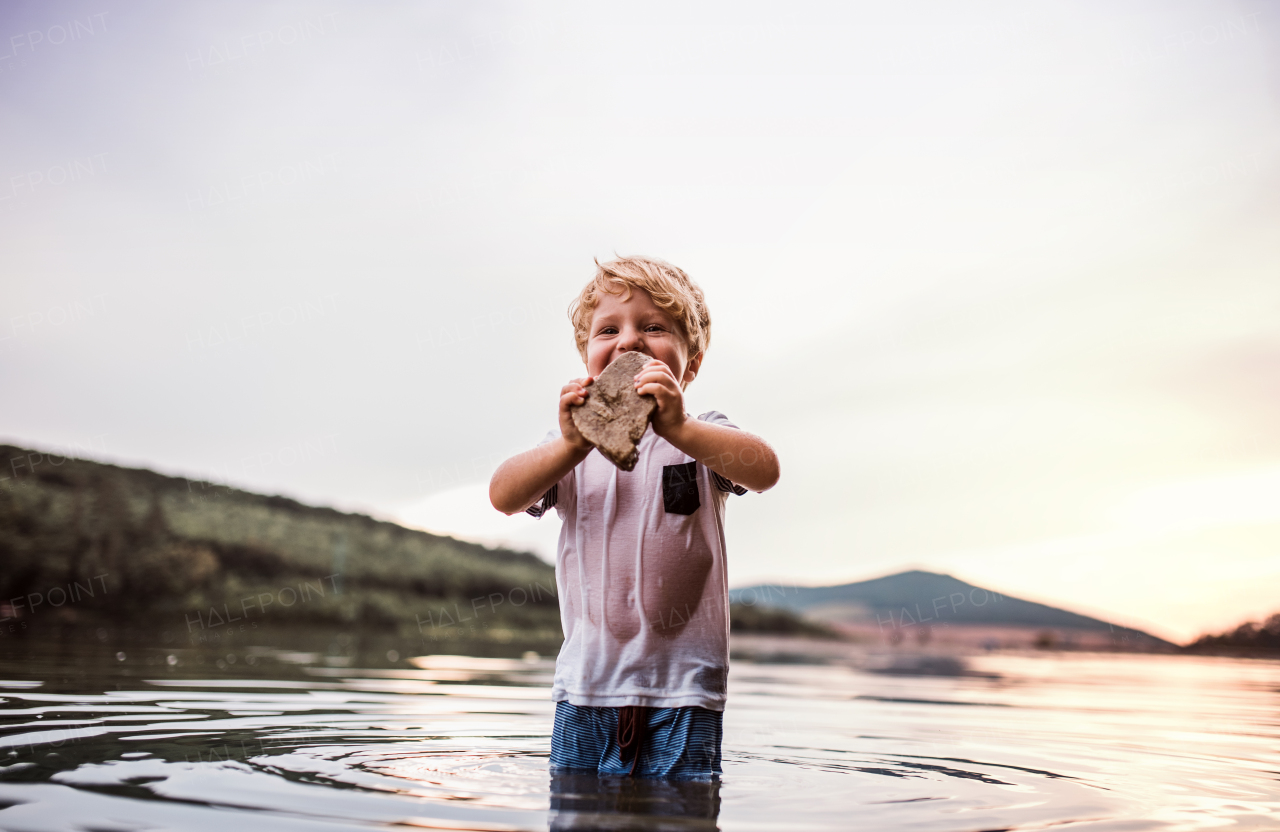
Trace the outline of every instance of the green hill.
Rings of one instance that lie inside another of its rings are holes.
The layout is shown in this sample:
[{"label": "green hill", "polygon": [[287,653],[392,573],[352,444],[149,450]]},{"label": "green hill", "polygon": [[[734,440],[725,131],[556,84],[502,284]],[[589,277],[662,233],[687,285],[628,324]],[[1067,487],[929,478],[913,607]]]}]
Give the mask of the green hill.
[{"label": "green hill", "polygon": [[216,484],[0,445],[0,625],[25,629],[47,623],[104,619],[177,631],[189,637],[246,625],[298,626],[325,622],[432,636],[464,633],[494,637],[561,637],[553,568],[531,554],[490,548],[331,509],[308,506],[285,497],[259,495]]}]

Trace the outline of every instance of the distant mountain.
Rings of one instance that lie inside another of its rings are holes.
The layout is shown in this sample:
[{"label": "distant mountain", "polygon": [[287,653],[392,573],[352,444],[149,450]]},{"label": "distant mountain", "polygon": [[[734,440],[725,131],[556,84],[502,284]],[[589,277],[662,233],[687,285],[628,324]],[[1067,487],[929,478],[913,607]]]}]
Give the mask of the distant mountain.
[{"label": "distant mountain", "polygon": [[949,575],[917,570],[912,570],[870,580],[828,587],[802,587],[783,585],[759,585],[731,590],[731,600],[737,603],[781,607],[822,621],[879,625],[882,629],[937,625],[981,625],[1120,632],[1165,645],[1169,643],[1150,634],[1058,608],[1005,595],[964,582]]},{"label": "distant mountain", "polygon": [[[289,626],[328,623],[397,631],[429,639],[488,633],[500,639],[533,634],[558,642],[560,631],[553,567],[530,554],[485,547],[354,514],[203,482],[0,444],[0,625],[8,632],[30,631],[60,622],[93,621],[144,623],[195,641],[268,623]],[[833,587],[756,586],[732,591],[734,631],[820,634],[821,628],[764,611],[772,606],[818,621],[912,628],[925,624],[975,624],[1122,632],[1163,645],[1167,642],[1093,618],[999,594],[941,574],[915,571]]]}]

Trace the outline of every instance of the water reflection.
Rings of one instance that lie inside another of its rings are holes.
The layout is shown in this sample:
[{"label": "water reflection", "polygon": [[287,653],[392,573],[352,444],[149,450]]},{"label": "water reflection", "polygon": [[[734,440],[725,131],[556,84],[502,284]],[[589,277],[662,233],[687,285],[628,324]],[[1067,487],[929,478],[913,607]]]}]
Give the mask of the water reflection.
[{"label": "water reflection", "polygon": [[651,830],[659,828],[713,832],[719,828],[716,822],[720,812],[720,782],[708,782],[616,777],[600,777],[593,774],[552,773],[550,785],[550,830]]},{"label": "water reflection", "polygon": [[911,674],[911,668],[942,666],[921,658],[852,656],[816,664],[733,662],[725,722],[724,777],[711,784],[548,773],[553,659],[514,651],[512,656],[425,655],[398,661],[369,661],[388,650],[352,651],[343,667],[321,649],[245,647],[231,656],[125,645],[29,642],[0,665],[0,828],[35,830],[170,828],[224,830],[229,822],[255,829],[381,828],[404,825],[452,829],[918,829],[927,832],[984,829],[1036,829],[1073,824],[1089,829],[1280,828],[1280,730],[1280,664],[1180,656],[1062,655],[988,655],[965,660],[959,674]]}]

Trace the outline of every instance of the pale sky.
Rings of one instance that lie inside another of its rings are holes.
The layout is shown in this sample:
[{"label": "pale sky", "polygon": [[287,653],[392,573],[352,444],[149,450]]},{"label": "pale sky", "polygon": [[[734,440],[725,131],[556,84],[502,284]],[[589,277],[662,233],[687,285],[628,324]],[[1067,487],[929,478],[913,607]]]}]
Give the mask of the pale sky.
[{"label": "pale sky", "polygon": [[727,528],[732,586],[767,580],[830,585],[918,567],[1183,639],[1280,609],[1280,11],[1264,3],[605,4],[145,3],[72,3],[0,5],[0,440],[269,491],[553,557],[558,519],[505,518],[487,505],[486,482],[501,458],[535,443],[554,425],[558,388],[583,372],[564,310],[601,258],[642,252],[678,263],[705,288],[713,318],[711,351],[686,400],[692,414],[715,409],[776,445],[784,470],[778,487],[732,500]]}]

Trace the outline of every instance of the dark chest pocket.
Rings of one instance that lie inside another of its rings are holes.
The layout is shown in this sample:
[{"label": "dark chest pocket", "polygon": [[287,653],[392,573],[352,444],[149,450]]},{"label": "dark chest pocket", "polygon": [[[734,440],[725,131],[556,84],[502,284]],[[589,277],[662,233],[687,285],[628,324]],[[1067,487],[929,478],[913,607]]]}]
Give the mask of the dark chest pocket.
[{"label": "dark chest pocket", "polygon": [[696,462],[692,461],[687,463],[663,466],[663,494],[665,511],[669,514],[692,515],[700,506],[697,478]]}]

